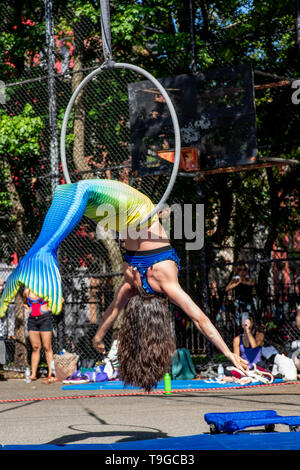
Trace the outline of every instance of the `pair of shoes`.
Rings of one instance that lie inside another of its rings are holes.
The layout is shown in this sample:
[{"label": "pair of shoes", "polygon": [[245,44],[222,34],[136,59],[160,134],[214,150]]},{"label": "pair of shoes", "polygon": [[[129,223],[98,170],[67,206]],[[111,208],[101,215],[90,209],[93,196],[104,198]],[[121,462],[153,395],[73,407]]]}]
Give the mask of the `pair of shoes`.
[{"label": "pair of shoes", "polygon": [[57,377],[48,377],[42,380],[43,385],[44,384],[50,384],[54,383],[58,381]]},{"label": "pair of shoes", "polygon": [[69,376],[64,380],[63,379],[63,383],[68,384],[85,383],[89,382],[89,378],[87,374],[81,373],[80,371],[76,371],[73,375]]}]

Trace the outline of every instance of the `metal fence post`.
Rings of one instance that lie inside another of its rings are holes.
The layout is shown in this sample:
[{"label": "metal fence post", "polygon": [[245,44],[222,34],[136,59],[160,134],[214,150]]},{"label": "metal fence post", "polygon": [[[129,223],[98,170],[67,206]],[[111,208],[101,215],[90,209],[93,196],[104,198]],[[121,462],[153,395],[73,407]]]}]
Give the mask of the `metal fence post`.
[{"label": "metal fence post", "polygon": [[50,137],[50,156],[51,178],[51,183],[52,195],[58,183],[59,153],[58,148],[57,120],[56,99],[55,74],[54,36],[54,30],[52,8],[52,0],[45,0],[45,15],[46,37],[48,68],[48,79],[49,101],[49,115]]}]

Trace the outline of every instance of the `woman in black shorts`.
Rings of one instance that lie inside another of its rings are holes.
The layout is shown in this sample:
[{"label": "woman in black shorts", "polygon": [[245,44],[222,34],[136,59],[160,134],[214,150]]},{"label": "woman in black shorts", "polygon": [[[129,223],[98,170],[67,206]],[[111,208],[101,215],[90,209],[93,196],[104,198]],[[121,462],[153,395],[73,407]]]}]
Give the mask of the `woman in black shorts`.
[{"label": "woman in black shorts", "polygon": [[24,296],[24,305],[28,313],[28,329],[29,339],[32,347],[31,362],[31,380],[37,380],[37,370],[40,360],[40,355],[41,347],[43,346],[48,367],[48,377],[42,381],[45,383],[51,383],[57,380],[55,376],[53,376],[54,368],[54,362],[52,346],[52,336],[53,328],[52,313],[49,309],[47,302],[37,296],[27,288],[25,288],[23,296]]}]

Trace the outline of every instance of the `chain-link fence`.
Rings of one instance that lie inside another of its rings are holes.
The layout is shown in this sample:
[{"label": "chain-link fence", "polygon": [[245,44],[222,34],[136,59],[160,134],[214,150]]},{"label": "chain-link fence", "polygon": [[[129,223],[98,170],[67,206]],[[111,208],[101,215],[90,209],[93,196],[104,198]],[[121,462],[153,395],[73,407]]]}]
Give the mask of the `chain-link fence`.
[{"label": "chain-link fence", "polygon": [[[299,301],[299,253],[297,167],[288,161],[298,159],[298,137],[299,107],[292,102],[292,82],[297,79],[299,64],[293,18],[281,18],[272,31],[272,37],[262,31],[239,36],[230,32],[197,40],[190,30],[186,37],[186,48],[173,54],[171,47],[162,54],[142,54],[133,47],[129,60],[155,73],[161,79],[182,74],[200,74],[207,69],[229,67],[233,71],[238,64],[251,64],[254,83],[257,142],[260,163],[266,157],[272,157],[274,161],[249,168],[213,169],[187,173],[180,171],[168,204],[205,204],[205,245],[195,251],[185,250],[186,239],[173,239],[181,260],[180,282],[216,325],[229,345],[238,332],[241,312],[250,311],[265,329],[267,342],[282,348],[300,336],[294,322]],[[59,10],[54,12],[55,71],[49,70],[46,44],[42,45],[41,23],[33,23],[29,17],[18,20],[37,36],[38,50],[26,52],[18,77],[5,75],[5,99],[1,106],[2,135],[6,135],[8,143],[1,141],[1,216],[0,277],[4,283],[20,259],[35,241],[51,202],[54,186],[65,181],[58,155],[58,145],[63,116],[72,93],[87,74],[103,62],[99,17],[94,20],[82,14],[75,22],[71,9],[62,15]],[[140,179],[130,174],[131,164],[128,148],[131,143],[128,84],[138,82],[142,77],[118,72],[110,73],[106,78],[102,75],[92,82],[71,113],[66,142],[69,172],[73,181],[88,177],[120,179],[140,188],[158,203],[170,175],[153,175]],[[101,359],[92,346],[92,339],[100,319],[122,280],[122,255],[118,239],[104,239],[95,223],[84,217],[76,228],[59,247],[58,260],[62,277],[64,302],[62,314],[55,318],[53,344],[54,352],[59,353],[63,349],[77,353],[83,366],[91,366]],[[194,354],[212,354],[195,326],[181,310],[171,304],[178,347],[186,347]],[[18,329],[22,328],[27,339],[26,320],[21,324],[13,301],[2,324],[2,333],[6,346],[5,364],[16,363],[15,344],[20,341]],[[2,7],[3,25],[2,34],[7,36],[16,17],[15,9],[4,2]],[[253,279],[253,285],[245,293],[230,288],[229,282],[239,274]],[[108,349],[117,334],[119,322],[107,334],[105,341]],[[194,1],[194,27],[199,20],[200,6]],[[226,92],[225,77],[215,87]],[[113,168],[109,158],[119,156],[117,168]],[[50,74],[54,80],[51,94],[48,89]],[[115,56],[123,59],[123,51],[118,49]],[[232,136],[227,142],[235,140],[233,123]],[[107,129],[107,122],[113,123],[112,129]],[[285,165],[279,158],[289,159]],[[30,354],[29,340],[25,343]],[[216,94],[209,99],[217,100]]]}]

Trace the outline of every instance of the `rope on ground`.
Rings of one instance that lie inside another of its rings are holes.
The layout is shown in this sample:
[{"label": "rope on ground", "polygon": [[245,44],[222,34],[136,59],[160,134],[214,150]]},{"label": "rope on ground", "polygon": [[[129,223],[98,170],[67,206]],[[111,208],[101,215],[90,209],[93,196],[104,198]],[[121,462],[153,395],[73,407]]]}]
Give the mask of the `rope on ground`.
[{"label": "rope on ground", "polygon": [[169,396],[174,393],[198,392],[203,390],[208,391],[221,391],[233,389],[241,389],[259,387],[273,386],[288,385],[292,385],[299,384],[300,382],[296,380],[296,382],[275,383],[269,384],[246,385],[238,386],[226,387],[206,388],[186,389],[182,389],[172,390],[170,394],[170,392],[161,391],[141,392],[120,393],[106,394],[99,394],[71,396],[50,397],[34,398],[8,399],[10,400],[0,400],[0,403],[30,402],[38,401],[59,400],[73,399],[94,398],[112,397],[135,396],[162,395],[166,394]]}]

